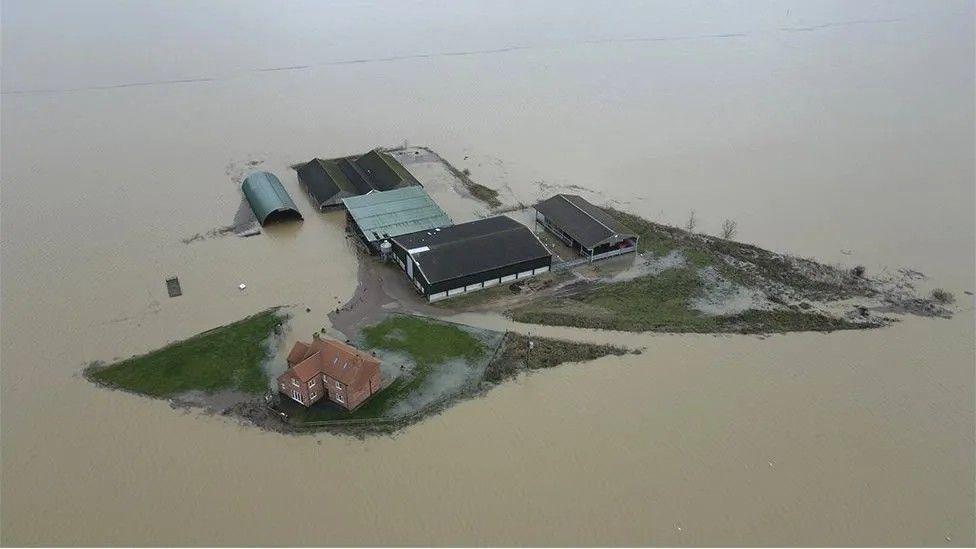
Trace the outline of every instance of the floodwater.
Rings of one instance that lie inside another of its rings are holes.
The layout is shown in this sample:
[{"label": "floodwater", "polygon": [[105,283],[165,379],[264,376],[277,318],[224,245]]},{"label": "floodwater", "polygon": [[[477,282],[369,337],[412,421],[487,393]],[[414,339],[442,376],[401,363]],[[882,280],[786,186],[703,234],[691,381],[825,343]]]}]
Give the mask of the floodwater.
[{"label": "floodwater", "polygon": [[[22,2],[3,2],[2,163],[2,543],[7,544],[826,544],[973,545],[974,540],[974,318],[974,209],[974,8],[971,2],[614,3],[610,10],[595,3],[273,2]],[[948,287],[960,300],[953,320],[909,318],[890,328],[868,332],[759,338],[550,332],[645,347],[644,353],[567,366],[521,378],[391,437],[360,440],[323,435],[292,437],[260,431],[223,418],[171,410],[167,403],[94,387],[79,376],[84,364],[137,354],[276,304],[297,305],[289,341],[327,324],[326,313],[354,293],[357,263],[342,236],[343,214],[316,215],[287,166],[315,155],[341,155],[404,142],[429,146],[513,203],[579,185],[589,197],[677,224],[695,209],[703,232],[716,232],[725,218],[738,220],[741,240],[830,262],[866,265],[870,272],[909,266],[930,275],[921,288]],[[279,175],[305,215],[304,223],[275,227],[256,237],[180,241],[230,222],[241,198],[235,182],[250,162]],[[183,297],[168,299],[164,279],[181,279]]]}]

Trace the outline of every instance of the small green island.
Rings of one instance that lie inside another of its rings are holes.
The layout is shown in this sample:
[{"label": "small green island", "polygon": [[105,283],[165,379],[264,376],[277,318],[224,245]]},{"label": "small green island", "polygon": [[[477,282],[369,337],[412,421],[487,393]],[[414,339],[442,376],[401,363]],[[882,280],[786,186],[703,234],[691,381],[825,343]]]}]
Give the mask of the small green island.
[{"label": "small green island", "polygon": [[[109,365],[93,364],[86,369],[87,379],[104,386],[157,398],[168,398],[177,405],[202,407],[276,431],[294,433],[320,430],[357,435],[393,432],[441,410],[460,399],[476,396],[524,371],[553,367],[568,361],[586,361],[609,355],[627,354],[624,348],[570,342],[483,330],[414,315],[392,314],[375,324],[363,328],[359,345],[383,358],[385,386],[356,410],[347,411],[325,400],[307,407],[285,398],[271,398],[272,379],[266,372],[275,366],[273,348],[279,338],[281,325],[288,319],[277,307],[156,350]],[[211,409],[208,396],[221,395],[225,409]],[[228,392],[238,397],[226,401]]]}]

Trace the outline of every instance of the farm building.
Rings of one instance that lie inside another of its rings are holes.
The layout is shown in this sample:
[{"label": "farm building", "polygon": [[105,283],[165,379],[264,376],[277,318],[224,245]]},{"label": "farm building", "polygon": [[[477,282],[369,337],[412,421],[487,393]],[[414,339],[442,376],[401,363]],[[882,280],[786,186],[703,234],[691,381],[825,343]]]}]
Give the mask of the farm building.
[{"label": "farm building", "polygon": [[470,222],[397,236],[390,239],[393,255],[418,290],[432,302],[508,282],[528,278],[548,271],[551,265],[552,255],[530,229],[506,216],[497,216]]},{"label": "farm building", "polygon": [[594,205],[577,195],[569,194],[558,194],[535,205],[536,221],[582,256],[590,260],[595,260],[636,251],[638,236],[602,209]]},{"label": "farm building", "polygon": [[398,162],[390,155],[379,150],[374,150],[362,155],[323,160],[317,158],[297,167],[299,181],[320,210],[342,206],[342,199],[365,194],[374,191],[386,191],[407,186],[419,185],[418,181]]},{"label": "farm building", "polygon": [[303,219],[296,206],[276,176],[267,172],[253,172],[245,178],[242,184],[242,191],[257,219],[263,225],[270,222],[288,219]]},{"label": "farm building", "polygon": [[421,186],[408,186],[392,190],[372,192],[362,195],[342,199],[347,212],[347,225],[372,252],[380,251],[380,245],[384,240],[400,235],[452,225],[453,221],[431,198]]}]

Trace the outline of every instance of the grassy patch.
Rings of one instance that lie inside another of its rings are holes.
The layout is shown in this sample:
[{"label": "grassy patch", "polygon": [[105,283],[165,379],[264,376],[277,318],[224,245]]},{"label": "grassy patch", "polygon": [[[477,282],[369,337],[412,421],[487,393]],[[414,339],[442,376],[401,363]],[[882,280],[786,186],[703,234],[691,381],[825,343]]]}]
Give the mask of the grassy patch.
[{"label": "grassy patch", "polygon": [[741,333],[762,333],[796,331],[827,331],[860,327],[861,325],[815,313],[789,310],[775,311],[751,310],[738,315],[715,316],[703,314],[692,307],[692,300],[702,294],[703,286],[694,268],[679,268],[665,271],[656,276],[646,276],[623,282],[600,285],[575,296],[537,301],[508,312],[515,321],[530,323],[628,331],[644,331],[710,333],[732,332]]},{"label": "grassy patch", "polygon": [[499,208],[502,204],[498,197],[499,193],[495,190],[474,182],[468,176],[463,176],[462,181],[467,189],[473,197],[486,203],[491,208]]},{"label": "grassy patch", "polygon": [[104,367],[96,366],[87,370],[87,376],[95,382],[156,397],[170,397],[186,391],[197,390],[208,392],[229,389],[255,394],[266,392],[269,384],[261,365],[268,357],[267,339],[281,319],[276,310],[268,310],[237,322],[208,331],[141,356],[133,357]]},{"label": "grassy patch", "polygon": [[366,348],[378,348],[408,353],[418,366],[430,366],[455,358],[477,359],[485,350],[478,339],[456,326],[416,317],[396,315],[390,317],[378,324],[364,329],[363,334]]},{"label": "grassy patch", "polygon": [[460,180],[471,195],[476,199],[485,203],[492,209],[500,207],[502,204],[498,197],[499,193],[495,190],[475,182],[470,178],[469,173],[458,169],[448,162],[444,160],[444,164],[453,175]]},{"label": "grassy patch", "polygon": [[[600,345],[526,336],[509,331],[502,344],[502,349],[488,367],[485,373],[485,380],[497,382],[514,376],[523,369],[533,370],[553,367],[566,362],[583,362],[593,360],[608,355],[622,355],[628,353],[626,349],[609,345]],[[532,345],[530,350],[530,340]]]},{"label": "grassy patch", "polygon": [[764,292],[771,301],[783,303],[780,293],[787,292],[795,298],[814,300],[842,299],[858,295],[871,295],[870,286],[847,272],[811,261],[778,254],[751,245],[689,232],[684,230],[652,222],[626,212],[605,208],[607,212],[639,234],[639,252],[659,257],[677,251],[684,255],[688,265],[623,282],[594,285],[568,297],[541,299],[508,311],[512,318],[521,322],[633,331],[762,333],[794,331],[825,331],[866,327],[862,324],[816,313],[784,308],[773,311],[752,310],[736,315],[707,315],[693,308],[693,301],[706,291],[698,274],[700,268],[711,267],[732,283]]},{"label": "grassy patch", "polygon": [[681,229],[652,222],[635,215],[610,208],[603,209],[634,230],[640,237],[637,249],[659,256],[676,249],[681,250],[693,265],[700,267],[713,265],[727,278],[743,285],[753,286],[765,282],[770,282],[782,284],[811,298],[826,297],[839,299],[866,294],[866,286],[857,282],[852,275],[812,261],[786,256],[752,245],[700,234],[693,234]]}]

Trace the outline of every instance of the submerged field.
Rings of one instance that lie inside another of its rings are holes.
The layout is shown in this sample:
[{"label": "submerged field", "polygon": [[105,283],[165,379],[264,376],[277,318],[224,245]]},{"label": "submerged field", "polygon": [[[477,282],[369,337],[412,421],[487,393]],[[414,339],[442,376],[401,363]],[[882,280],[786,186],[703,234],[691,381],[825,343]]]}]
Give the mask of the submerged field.
[{"label": "submerged field", "polygon": [[172,397],[188,391],[202,391],[206,393],[229,390],[252,394],[263,394],[268,388],[267,378],[261,366],[271,355],[270,338],[284,318],[274,309],[270,309],[237,322],[216,328],[143,355],[133,357],[107,366],[93,365],[86,370],[86,375],[95,382],[112,387],[161,398]]}]

